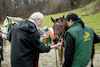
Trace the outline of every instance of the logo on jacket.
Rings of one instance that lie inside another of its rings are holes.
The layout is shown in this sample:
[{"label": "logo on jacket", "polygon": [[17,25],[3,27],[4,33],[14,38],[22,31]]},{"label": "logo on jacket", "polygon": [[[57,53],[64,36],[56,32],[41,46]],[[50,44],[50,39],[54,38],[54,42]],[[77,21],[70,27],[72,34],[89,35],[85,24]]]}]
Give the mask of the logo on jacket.
[{"label": "logo on jacket", "polygon": [[91,34],[86,31],[84,37],[84,41],[85,41],[91,40],[90,36],[89,38],[90,35]]}]

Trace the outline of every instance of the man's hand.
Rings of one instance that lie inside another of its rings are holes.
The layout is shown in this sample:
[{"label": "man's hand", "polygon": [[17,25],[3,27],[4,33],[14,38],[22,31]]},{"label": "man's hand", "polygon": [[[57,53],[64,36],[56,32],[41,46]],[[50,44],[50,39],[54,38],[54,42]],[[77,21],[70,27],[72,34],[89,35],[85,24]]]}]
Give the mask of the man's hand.
[{"label": "man's hand", "polygon": [[52,46],[50,46],[52,50],[54,48],[59,48],[64,44],[61,42],[59,43],[58,43]]}]

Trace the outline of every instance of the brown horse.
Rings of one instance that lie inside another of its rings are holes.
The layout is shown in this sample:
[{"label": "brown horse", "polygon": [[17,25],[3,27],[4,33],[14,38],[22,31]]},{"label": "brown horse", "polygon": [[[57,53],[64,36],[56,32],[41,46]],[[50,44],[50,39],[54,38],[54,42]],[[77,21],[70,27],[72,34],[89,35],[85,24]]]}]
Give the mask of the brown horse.
[{"label": "brown horse", "polygon": [[[53,28],[54,34],[53,38],[53,42],[56,44],[59,42],[63,42],[64,35],[66,31],[66,27],[65,29],[63,22],[64,18],[64,16],[58,19],[56,19],[56,20],[51,17],[52,22],[54,23]],[[64,61],[64,47],[62,46],[59,50],[58,48],[58,52],[60,65],[62,65],[62,64]]]},{"label": "brown horse", "polygon": [[[63,17],[56,19],[56,20],[51,17],[52,22],[54,23],[53,27],[54,33],[54,37],[53,41],[56,45],[59,41],[61,42],[62,41],[63,43],[64,37],[65,32],[69,29],[69,27],[66,23],[65,25],[65,21],[64,16]],[[94,43],[92,47],[91,61],[91,67],[93,67],[93,61],[94,51],[95,53],[94,48]],[[59,56],[64,57],[62,56],[63,52],[62,54],[63,50],[62,52],[63,48],[62,46],[61,51],[61,55]],[[61,57],[60,61],[63,62],[62,60],[63,60]]]}]

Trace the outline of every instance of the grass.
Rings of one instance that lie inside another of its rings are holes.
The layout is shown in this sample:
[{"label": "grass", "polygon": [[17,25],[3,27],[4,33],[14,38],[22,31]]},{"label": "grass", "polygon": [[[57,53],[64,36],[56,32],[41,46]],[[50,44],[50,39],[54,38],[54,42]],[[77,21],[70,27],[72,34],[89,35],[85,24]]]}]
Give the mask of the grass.
[{"label": "grass", "polygon": [[1,25],[0,23],[0,27],[3,27],[2,23]]},{"label": "grass", "polygon": [[[93,14],[94,9],[95,11],[95,6],[98,2],[100,0],[97,0],[85,6],[74,10],[61,13],[53,14],[49,15],[45,15],[44,18],[43,22],[40,28],[44,27],[45,26],[52,27],[53,26],[53,22],[51,21],[51,17],[55,19],[63,16],[64,14],[65,18],[67,14],[70,13],[75,13],[80,17],[82,18],[83,22],[89,26],[99,35],[100,35],[100,13],[96,14]],[[95,45],[95,49],[100,51],[100,43]],[[1,28],[3,26],[1,25],[0,25]]]}]

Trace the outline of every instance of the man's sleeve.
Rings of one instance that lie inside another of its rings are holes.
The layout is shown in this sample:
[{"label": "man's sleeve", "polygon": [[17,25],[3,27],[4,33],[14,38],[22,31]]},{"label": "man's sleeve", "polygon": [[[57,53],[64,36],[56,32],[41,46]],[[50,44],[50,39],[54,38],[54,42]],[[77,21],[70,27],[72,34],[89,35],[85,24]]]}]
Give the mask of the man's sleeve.
[{"label": "man's sleeve", "polygon": [[93,41],[94,45],[96,43],[100,43],[100,39],[99,35],[97,35],[94,31],[94,43]]},{"label": "man's sleeve", "polygon": [[49,47],[51,46],[46,46],[41,43],[40,41],[40,37],[38,32],[36,31],[33,36],[32,39],[33,37],[32,42],[34,47],[32,47],[37,49],[39,53],[49,52],[51,48]]},{"label": "man's sleeve", "polygon": [[63,66],[64,67],[71,67],[73,59],[74,52],[75,48],[75,41],[73,37],[68,33],[67,32],[66,38],[66,42],[65,55],[65,60]]}]

